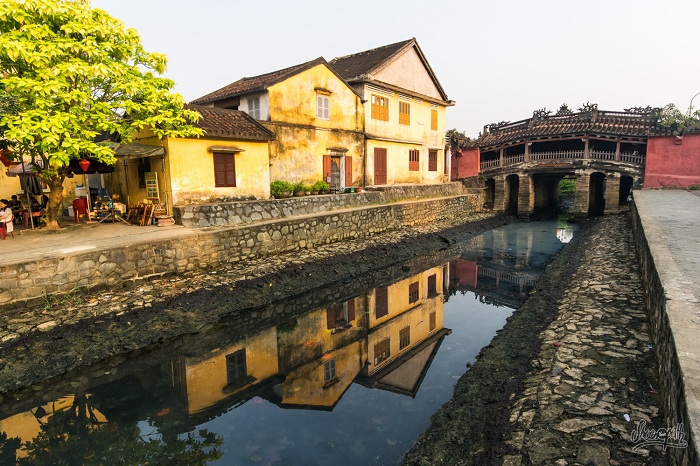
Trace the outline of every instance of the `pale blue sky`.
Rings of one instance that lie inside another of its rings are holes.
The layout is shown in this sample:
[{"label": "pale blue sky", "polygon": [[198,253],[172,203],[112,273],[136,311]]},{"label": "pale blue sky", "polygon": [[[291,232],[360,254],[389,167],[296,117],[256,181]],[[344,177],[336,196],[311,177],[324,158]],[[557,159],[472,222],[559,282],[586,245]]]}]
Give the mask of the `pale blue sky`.
[{"label": "pale blue sky", "polygon": [[[514,121],[531,117],[533,110],[544,107],[554,111],[564,102],[575,110],[589,100],[604,110],[619,110],[634,106],[661,106],[673,101],[685,112],[691,99],[700,89],[700,0],[591,0],[583,1],[543,0],[520,1],[424,0],[358,0],[346,2],[311,0],[283,1],[193,0],[93,0],[92,6],[104,9],[138,31],[147,50],[166,54],[169,60],[167,76],[176,82],[176,89],[188,102],[245,76],[253,76],[308,61],[317,57],[334,58],[415,37],[448,95],[457,104],[447,110],[447,129],[455,128],[475,138],[486,124],[503,120]],[[700,108],[700,95],[692,106]]]}]

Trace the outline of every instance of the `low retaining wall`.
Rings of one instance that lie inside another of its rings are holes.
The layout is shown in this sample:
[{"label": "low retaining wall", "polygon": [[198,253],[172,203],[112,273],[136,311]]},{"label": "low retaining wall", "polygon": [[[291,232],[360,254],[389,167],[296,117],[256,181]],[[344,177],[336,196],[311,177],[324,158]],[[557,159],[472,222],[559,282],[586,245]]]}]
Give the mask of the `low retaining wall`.
[{"label": "low retaining wall", "polygon": [[447,221],[466,220],[467,216],[479,210],[480,200],[479,195],[469,194],[439,199],[421,200],[318,214],[313,216],[270,221],[235,227],[225,227],[197,231],[187,230],[178,238],[75,254],[16,265],[0,267],[0,310],[38,306],[43,304],[46,295],[67,293],[79,289],[99,290],[129,286],[149,278],[174,273],[214,267],[221,263],[239,261],[270,256],[356,238],[364,238],[406,226],[413,226]]},{"label": "low retaining wall", "polygon": [[665,283],[659,270],[663,270],[666,265],[658,251],[654,251],[650,246],[642,219],[634,202],[632,206],[632,226],[645,289],[645,307],[649,315],[650,325],[650,332],[659,364],[661,387],[666,419],[666,427],[674,428],[682,424],[682,434],[688,443],[688,448],[668,448],[668,453],[677,465],[700,465],[698,438],[699,433],[693,427],[692,417],[700,415],[699,398],[687,390],[684,381],[684,372],[688,370],[688,361],[682,363],[674,334],[683,329],[674,328],[672,315],[683,311],[682,306],[687,305],[686,300],[676,300],[679,284]]},{"label": "low retaining wall", "polygon": [[299,197],[276,200],[242,201],[225,203],[175,206],[173,214],[176,223],[191,228],[199,228],[215,226],[242,225],[267,220],[280,219],[344,209],[391,203],[406,199],[437,198],[461,195],[467,193],[460,182],[433,185],[406,185],[374,188],[358,193],[335,194]]}]

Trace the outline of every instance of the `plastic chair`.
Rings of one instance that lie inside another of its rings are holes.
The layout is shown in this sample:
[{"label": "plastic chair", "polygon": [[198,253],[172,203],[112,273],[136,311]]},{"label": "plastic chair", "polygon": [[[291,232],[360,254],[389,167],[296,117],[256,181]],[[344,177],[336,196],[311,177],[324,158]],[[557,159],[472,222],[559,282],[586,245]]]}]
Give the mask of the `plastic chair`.
[{"label": "plastic chair", "polygon": [[89,211],[87,205],[87,199],[83,198],[78,198],[73,201],[74,223],[80,223],[80,216],[85,214],[89,222],[91,220]]}]

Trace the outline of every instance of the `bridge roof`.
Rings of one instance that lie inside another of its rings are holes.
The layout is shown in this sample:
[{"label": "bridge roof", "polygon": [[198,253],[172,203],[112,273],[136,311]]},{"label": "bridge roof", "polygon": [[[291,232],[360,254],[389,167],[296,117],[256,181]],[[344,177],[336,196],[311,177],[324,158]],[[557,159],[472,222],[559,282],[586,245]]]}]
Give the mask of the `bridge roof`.
[{"label": "bridge roof", "polygon": [[628,109],[622,112],[614,111],[599,111],[595,105],[588,105],[575,114],[564,105],[554,116],[544,109],[535,111],[532,118],[515,122],[503,122],[487,125],[481,137],[476,141],[476,145],[481,149],[504,145],[515,141],[527,139],[532,140],[584,135],[643,137],[654,135],[658,127],[658,109],[642,108]]}]

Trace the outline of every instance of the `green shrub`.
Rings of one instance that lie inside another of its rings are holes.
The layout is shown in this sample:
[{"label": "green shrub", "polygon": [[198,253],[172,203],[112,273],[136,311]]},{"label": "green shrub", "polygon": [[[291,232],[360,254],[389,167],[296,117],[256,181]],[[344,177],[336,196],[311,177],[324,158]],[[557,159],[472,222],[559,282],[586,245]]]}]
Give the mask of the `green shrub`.
[{"label": "green shrub", "polygon": [[323,180],[319,180],[312,185],[312,190],[315,191],[323,191],[328,190],[330,189],[330,185],[324,181]]},{"label": "green shrub", "polygon": [[294,183],[292,186],[292,191],[295,192],[304,191],[304,185],[302,181],[301,181]]},{"label": "green shrub", "polygon": [[291,193],[293,189],[292,184],[286,181],[278,180],[271,182],[270,187],[271,195],[275,197],[281,196],[283,192],[284,193]]},{"label": "green shrub", "polygon": [[563,196],[572,196],[575,192],[575,180],[565,178],[560,181],[559,185],[560,195]]}]

